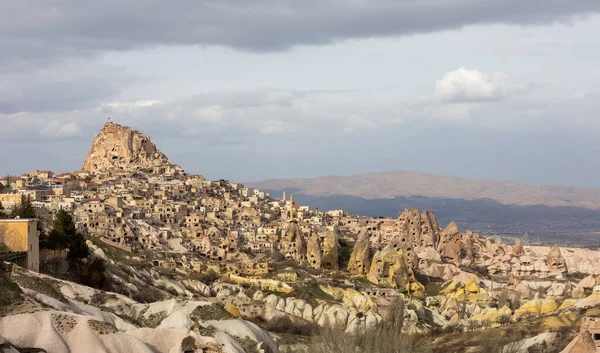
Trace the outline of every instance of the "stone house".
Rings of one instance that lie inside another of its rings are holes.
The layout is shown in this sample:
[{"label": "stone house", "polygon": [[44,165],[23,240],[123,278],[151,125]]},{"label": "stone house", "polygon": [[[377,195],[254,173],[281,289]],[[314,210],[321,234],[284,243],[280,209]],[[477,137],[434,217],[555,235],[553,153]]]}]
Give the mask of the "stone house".
[{"label": "stone house", "polygon": [[92,213],[104,212],[105,210],[105,206],[103,202],[101,200],[97,199],[93,199],[82,204],[83,209],[85,212]]},{"label": "stone house", "polygon": [[246,262],[242,263],[241,272],[242,274],[250,276],[258,276],[268,274],[269,269],[269,265],[267,261],[260,261],[258,262]]}]

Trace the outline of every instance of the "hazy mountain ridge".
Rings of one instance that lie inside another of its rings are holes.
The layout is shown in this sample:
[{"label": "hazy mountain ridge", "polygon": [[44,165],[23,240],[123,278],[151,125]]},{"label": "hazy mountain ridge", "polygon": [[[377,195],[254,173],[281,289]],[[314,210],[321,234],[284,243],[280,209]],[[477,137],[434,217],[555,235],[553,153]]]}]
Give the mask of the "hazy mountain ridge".
[{"label": "hazy mountain ridge", "polygon": [[244,183],[249,186],[261,189],[278,190],[289,190],[294,189],[306,195],[321,196],[344,195],[368,199],[381,199],[401,197],[421,196],[431,198],[462,199],[469,200],[490,199],[506,205],[530,206],[534,205],[578,207],[599,210],[600,206],[600,189],[529,184],[507,181],[498,181],[476,180],[404,171],[392,171],[388,172],[364,174],[351,176],[327,176],[309,179],[274,179]]}]

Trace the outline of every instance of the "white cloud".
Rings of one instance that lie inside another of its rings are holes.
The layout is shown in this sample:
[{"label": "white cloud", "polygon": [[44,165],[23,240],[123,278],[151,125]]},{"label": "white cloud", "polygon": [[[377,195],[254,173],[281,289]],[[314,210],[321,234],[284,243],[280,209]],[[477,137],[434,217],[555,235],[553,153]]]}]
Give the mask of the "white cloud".
[{"label": "white cloud", "polygon": [[504,75],[498,73],[489,75],[481,72],[476,69],[470,70],[464,67],[458,69],[447,73],[441,79],[436,81],[434,95],[438,98],[444,101],[480,101],[499,100],[507,98],[513,93],[517,91],[517,87],[506,79]]},{"label": "white cloud", "polygon": [[110,102],[103,105],[103,107],[109,108],[122,109],[134,109],[136,108],[152,106],[152,105],[160,103],[160,101],[156,100],[140,100],[138,101],[128,102],[120,101]]},{"label": "white cloud", "polygon": [[40,132],[42,135],[50,137],[64,137],[75,136],[80,134],[81,130],[80,126],[75,122],[66,122],[55,120],[51,120]]}]

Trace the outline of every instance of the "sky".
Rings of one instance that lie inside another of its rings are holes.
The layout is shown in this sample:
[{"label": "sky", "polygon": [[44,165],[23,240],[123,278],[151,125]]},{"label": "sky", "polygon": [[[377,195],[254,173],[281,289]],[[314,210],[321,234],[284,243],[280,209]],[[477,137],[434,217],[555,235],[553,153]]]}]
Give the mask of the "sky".
[{"label": "sky", "polygon": [[600,159],[600,0],[431,0],[427,1],[367,0],[218,0],[165,2],[157,0],[59,0],[0,0],[0,175],[24,173],[36,169],[50,169],[56,172],[80,170],[93,138],[108,119],[132,127],[150,136],[159,149],[188,172],[240,182],[274,178],[310,177],[404,170],[461,177],[600,188]]}]

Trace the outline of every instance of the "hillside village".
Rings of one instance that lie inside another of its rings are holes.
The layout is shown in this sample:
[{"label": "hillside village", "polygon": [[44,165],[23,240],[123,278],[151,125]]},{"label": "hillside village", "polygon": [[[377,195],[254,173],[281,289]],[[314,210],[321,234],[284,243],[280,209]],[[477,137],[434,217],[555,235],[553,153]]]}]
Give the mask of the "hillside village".
[{"label": "hillside village", "polygon": [[[209,181],[200,175],[189,175],[160,152],[148,137],[133,129],[108,122],[94,140],[81,171],[57,174],[47,170],[36,170],[28,174],[0,179],[3,186],[0,201],[6,210],[16,207],[26,199],[33,205],[46,228],[60,209],[72,215],[76,229],[87,236],[92,255],[112,264],[107,270],[114,285],[108,289],[131,297],[140,296],[146,285],[165,289],[160,298],[178,303],[164,312],[164,320],[173,315],[181,315],[184,305],[179,300],[205,297],[220,304],[234,317],[261,322],[283,317],[298,325],[341,326],[345,332],[355,332],[381,323],[397,297],[405,302],[403,332],[420,334],[443,329],[450,333],[503,327],[507,324],[562,316],[562,321],[552,323],[556,332],[580,323],[581,312],[600,304],[600,252],[586,249],[532,246],[519,242],[506,246],[472,231],[461,231],[455,222],[440,226],[432,212],[413,209],[400,210],[398,217],[373,218],[347,214],[344,210],[322,211],[297,204],[291,194],[273,195],[224,180]],[[50,263],[56,264],[65,253],[38,249],[27,244],[36,241],[37,222],[33,220],[3,219],[0,224],[6,249],[0,253],[0,258],[32,271],[17,270],[17,277],[25,283],[40,275],[34,274]],[[263,352],[275,352],[277,344],[260,335]],[[125,318],[116,304],[96,303],[106,310]],[[16,345],[14,332],[4,329],[0,319],[0,335]],[[589,328],[573,339],[596,345],[586,334],[595,331]],[[523,343],[535,346],[556,338],[557,334]],[[209,284],[197,279],[208,275],[219,279]],[[72,290],[76,284],[53,284],[55,291],[66,286]],[[16,225],[24,222],[29,225],[21,232]],[[279,336],[281,348],[289,343]]]}]

